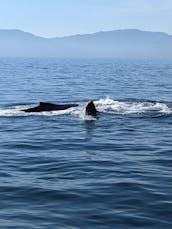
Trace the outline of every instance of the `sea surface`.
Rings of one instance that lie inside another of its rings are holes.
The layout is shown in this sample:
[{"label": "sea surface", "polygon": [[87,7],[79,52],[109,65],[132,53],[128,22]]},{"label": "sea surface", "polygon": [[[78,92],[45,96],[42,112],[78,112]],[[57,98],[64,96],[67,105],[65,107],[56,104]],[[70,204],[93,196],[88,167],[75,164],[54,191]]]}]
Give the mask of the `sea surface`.
[{"label": "sea surface", "polygon": [[[132,229],[136,228],[153,229],[172,229],[172,61],[99,60],[40,58],[0,58],[0,229],[64,229]],[[61,111],[37,113],[26,113],[20,110],[38,105],[39,102],[68,103],[78,103],[80,106]],[[93,100],[98,111],[97,118],[85,116],[85,106],[89,100]]]}]

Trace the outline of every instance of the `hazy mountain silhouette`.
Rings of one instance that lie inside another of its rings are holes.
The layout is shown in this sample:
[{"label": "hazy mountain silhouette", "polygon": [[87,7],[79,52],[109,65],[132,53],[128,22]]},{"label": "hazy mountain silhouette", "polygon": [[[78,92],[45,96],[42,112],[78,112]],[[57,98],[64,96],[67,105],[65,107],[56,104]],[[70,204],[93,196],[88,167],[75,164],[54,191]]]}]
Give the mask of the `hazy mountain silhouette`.
[{"label": "hazy mountain silhouette", "polygon": [[157,32],[149,32],[132,29],[130,30],[118,30],[103,32],[99,32],[91,34],[80,35],[76,35],[59,38],[45,38],[33,35],[33,34],[25,32],[18,30],[0,30],[0,56],[14,56],[21,57],[19,56],[30,57],[66,57],[73,58],[71,57],[92,58],[172,58],[172,36],[165,33]]}]

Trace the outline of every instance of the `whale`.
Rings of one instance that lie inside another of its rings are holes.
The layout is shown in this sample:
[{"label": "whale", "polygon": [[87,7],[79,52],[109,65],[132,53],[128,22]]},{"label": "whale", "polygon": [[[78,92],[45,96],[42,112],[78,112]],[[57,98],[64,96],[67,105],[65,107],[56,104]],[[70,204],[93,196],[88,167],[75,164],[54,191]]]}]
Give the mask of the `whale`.
[{"label": "whale", "polygon": [[[56,104],[45,102],[40,102],[38,106],[26,109],[21,110],[28,113],[30,112],[30,113],[34,112],[38,112],[53,111],[64,110],[68,109],[72,107],[76,107],[80,105],[76,104]],[[85,110],[85,114],[87,115],[93,116],[95,117],[97,113],[97,111],[95,107],[94,103],[91,99],[91,102],[90,100],[86,106]]]}]

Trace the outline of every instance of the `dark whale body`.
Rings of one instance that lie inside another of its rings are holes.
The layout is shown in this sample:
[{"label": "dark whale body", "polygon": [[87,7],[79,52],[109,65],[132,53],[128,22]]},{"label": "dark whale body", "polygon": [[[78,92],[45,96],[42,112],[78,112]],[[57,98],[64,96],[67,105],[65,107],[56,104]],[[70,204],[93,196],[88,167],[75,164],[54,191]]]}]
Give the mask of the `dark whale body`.
[{"label": "dark whale body", "polygon": [[[57,104],[41,102],[40,103],[39,105],[35,107],[22,110],[22,111],[27,112],[41,112],[50,111],[65,110],[69,108],[78,106],[78,104]],[[86,107],[85,114],[87,115],[96,116],[97,111],[93,102],[94,101],[90,101],[87,105]]]},{"label": "dark whale body", "polygon": [[85,114],[87,115],[96,116],[97,112],[97,111],[93,102],[94,101],[90,101],[87,105],[86,107]]},{"label": "dark whale body", "polygon": [[39,106],[31,108],[29,108],[22,111],[29,112],[38,112],[51,111],[60,110],[64,110],[69,108],[79,106],[76,104],[61,104],[61,105],[50,103],[40,102]]}]

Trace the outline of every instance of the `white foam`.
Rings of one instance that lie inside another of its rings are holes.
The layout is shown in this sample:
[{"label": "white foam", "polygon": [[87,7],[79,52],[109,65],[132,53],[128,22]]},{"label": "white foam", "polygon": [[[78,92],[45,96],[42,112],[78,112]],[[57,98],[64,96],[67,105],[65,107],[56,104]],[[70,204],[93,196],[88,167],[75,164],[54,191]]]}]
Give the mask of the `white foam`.
[{"label": "white foam", "polygon": [[172,113],[172,111],[168,106],[167,104],[158,102],[128,102],[116,101],[109,98],[104,98],[106,99],[101,99],[97,101],[95,101],[95,104],[98,111],[106,113],[117,114],[127,114],[142,113],[150,111],[152,111],[169,114]]},{"label": "white foam", "polygon": [[[150,112],[155,112],[167,114],[171,114],[172,112],[172,108],[170,108],[167,104],[158,102],[126,102],[113,100],[109,98],[106,98],[95,101],[94,101],[96,108],[99,112],[114,114],[138,114],[147,112],[152,111]],[[85,115],[85,111],[86,103],[83,103],[76,107],[72,107],[68,109],[64,110],[45,112],[36,112],[27,113],[21,110],[29,108],[34,106],[35,105],[29,106],[17,106],[5,109],[0,109],[0,116],[6,117],[15,116],[28,116],[32,115],[39,116],[46,116],[67,115],[72,115],[77,116],[81,119],[86,120],[93,120],[97,119],[91,116]]]}]

